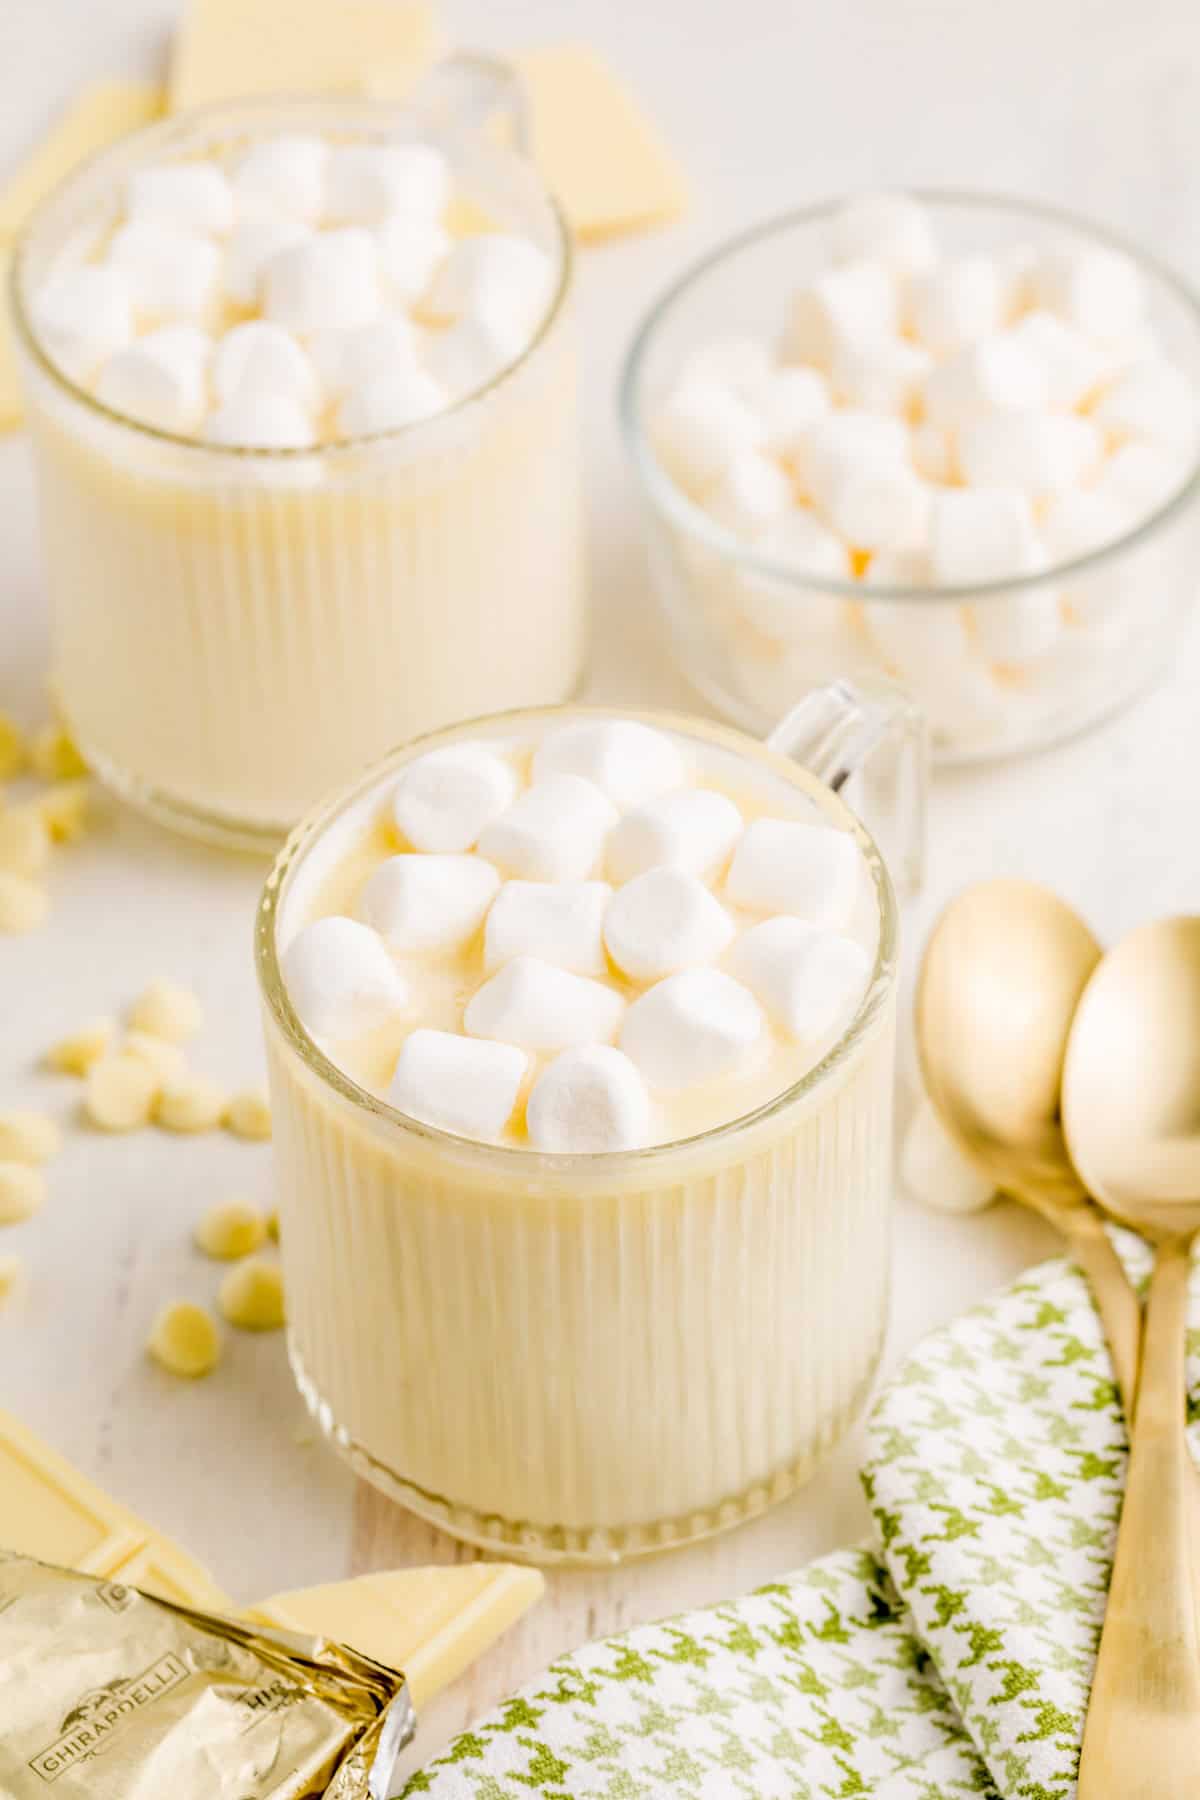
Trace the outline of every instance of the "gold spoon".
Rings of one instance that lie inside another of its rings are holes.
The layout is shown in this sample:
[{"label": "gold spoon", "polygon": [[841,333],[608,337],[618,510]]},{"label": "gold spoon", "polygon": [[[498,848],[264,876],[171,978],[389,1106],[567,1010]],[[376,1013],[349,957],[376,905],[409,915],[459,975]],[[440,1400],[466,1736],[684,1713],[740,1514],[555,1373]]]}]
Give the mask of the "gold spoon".
[{"label": "gold spoon", "polygon": [[[1136,1384],[1141,1328],[1140,1303],[1068,1157],[1059,1119],[1059,1098],[1065,1047],[1078,1000],[1102,953],[1098,941],[1075,912],[1049,890],[1027,881],[1002,879],[967,888],[944,911],[926,947],[918,979],[915,1022],[918,1052],[929,1096],[944,1126],[971,1160],[992,1178],[1000,1191],[1035,1210],[1062,1234],[1091,1287],[1109,1346],[1118,1388],[1128,1409]],[[1200,1522],[1200,1477],[1195,1498]]]},{"label": "gold spoon", "polygon": [[1063,1123],[1072,1158],[1091,1192],[1118,1219],[1146,1235],[1157,1251],[1147,1303],[1140,1377],[1132,1415],[1131,1450],[1108,1604],[1084,1734],[1078,1800],[1194,1800],[1200,1789],[1200,1638],[1195,1607],[1187,1494],[1193,1468],[1186,1440],[1185,1348],[1190,1250],[1200,1224],[1200,917],[1168,919],[1135,931],[1105,956],[1087,984],[1070,1031],[1063,1076]]}]

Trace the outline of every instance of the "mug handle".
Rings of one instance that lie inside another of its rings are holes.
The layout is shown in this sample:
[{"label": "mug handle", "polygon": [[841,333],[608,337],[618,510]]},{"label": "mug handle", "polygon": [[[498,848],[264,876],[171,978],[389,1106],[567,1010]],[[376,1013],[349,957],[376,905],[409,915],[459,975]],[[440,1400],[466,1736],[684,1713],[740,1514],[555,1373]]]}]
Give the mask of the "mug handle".
[{"label": "mug handle", "polygon": [[922,714],[905,691],[884,680],[837,680],[810,693],[792,708],[767,739],[768,746],[794,759],[840,794],[853,777],[862,777],[862,817],[876,838],[898,891],[911,894],[920,887],[924,866],[929,770],[928,734]]},{"label": "mug handle", "polygon": [[529,107],[525,90],[513,66],[502,59],[472,52],[455,52],[436,63],[421,79],[408,104],[419,115],[427,132],[445,137],[470,137],[496,132],[498,141],[520,154],[528,156],[530,143]]}]

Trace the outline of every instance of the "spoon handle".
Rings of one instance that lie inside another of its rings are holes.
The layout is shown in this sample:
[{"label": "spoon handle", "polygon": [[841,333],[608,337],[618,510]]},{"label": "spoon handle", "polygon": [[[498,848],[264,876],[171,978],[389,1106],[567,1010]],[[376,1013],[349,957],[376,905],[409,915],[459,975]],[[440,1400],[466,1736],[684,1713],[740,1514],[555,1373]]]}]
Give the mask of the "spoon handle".
[{"label": "spoon handle", "polygon": [[1038,1209],[1059,1230],[1087,1282],[1103,1328],[1113,1366],[1114,1377],[1127,1418],[1132,1417],[1141,1345],[1142,1323],[1142,1304],[1109,1238],[1096,1206],[1075,1201],[1064,1205],[1056,1201]]},{"label": "spoon handle", "polygon": [[1077,1800],[1194,1800],[1200,1768],[1200,1653],[1187,1525],[1186,1479],[1189,1456],[1185,1434],[1186,1391],[1184,1365],[1190,1244],[1186,1238],[1170,1238],[1159,1249],[1148,1297],[1129,1465],[1107,1609],[1085,1728]]}]

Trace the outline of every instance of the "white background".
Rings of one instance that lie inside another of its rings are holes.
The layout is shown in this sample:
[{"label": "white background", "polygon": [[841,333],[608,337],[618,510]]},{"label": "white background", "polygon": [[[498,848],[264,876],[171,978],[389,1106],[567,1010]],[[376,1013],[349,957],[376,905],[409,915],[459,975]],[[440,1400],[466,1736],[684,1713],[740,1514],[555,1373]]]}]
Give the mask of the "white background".
[{"label": "white background", "polygon": [[[607,52],[680,153],[695,190],[688,220],[671,230],[584,253],[578,291],[596,598],[595,698],[689,702],[652,629],[631,493],[623,472],[614,411],[615,376],[631,329],[657,291],[702,248],[769,212],[857,185],[925,183],[1007,191],[1073,207],[1131,235],[1195,280],[1200,277],[1200,31],[1192,0],[803,0],[522,1],[446,0],[445,25],[460,43],[502,49],[580,38]],[[3,1236],[31,1261],[30,1290],[0,1321],[0,1404],[15,1410],[109,1489],[185,1543],[239,1600],[386,1562],[452,1560],[464,1552],[365,1493],[308,1437],[278,1338],[239,1341],[211,1381],[181,1387],[146,1364],[142,1342],[158,1304],[179,1292],[209,1299],[217,1278],[188,1247],[190,1223],[214,1197],[268,1192],[270,1151],[224,1140],[103,1139],[72,1128],[42,1217]],[[167,973],[197,987],[209,1017],[195,1060],[231,1084],[261,1070],[249,942],[262,865],[176,841],[103,803],[94,834],[56,865],[52,921],[32,938],[0,940],[0,1104],[43,1103],[69,1120],[75,1090],[33,1070],[44,1045],[82,1017],[120,1009],[150,977]],[[999,872],[1030,874],[1062,890],[1107,937],[1152,913],[1195,906],[1200,891],[1196,796],[1200,719],[1194,639],[1159,692],[1099,732],[1052,753],[937,781],[928,888],[907,919],[907,969],[937,907],[964,881]],[[554,1577],[546,1604],[430,1715],[423,1750],[561,1648],[635,1620],[736,1593],[866,1530],[852,1441],[802,1495],[766,1519],[710,1545],[616,1575]],[[16,161],[85,78],[160,68],[174,8],[144,0],[9,0],[0,10],[0,167]],[[900,1200],[890,1367],[924,1333],[1052,1247],[1045,1230],[1005,1207],[966,1222],[926,1215]],[[20,437],[0,443],[0,704],[32,724],[41,716],[46,632],[26,448]]]}]

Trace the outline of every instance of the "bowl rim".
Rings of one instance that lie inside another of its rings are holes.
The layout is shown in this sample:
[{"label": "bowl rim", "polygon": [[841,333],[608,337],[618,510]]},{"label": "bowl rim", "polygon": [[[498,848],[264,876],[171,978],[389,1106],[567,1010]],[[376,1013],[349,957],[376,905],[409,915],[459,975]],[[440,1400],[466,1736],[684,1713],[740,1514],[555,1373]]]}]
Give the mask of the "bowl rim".
[{"label": "bowl rim", "polygon": [[[405,102],[356,97],[287,94],[216,102],[154,120],[85,157],[42,198],[16,237],[7,275],[7,301],[17,344],[46,380],[86,412],[139,437],[199,457],[252,464],[288,465],[314,458],[337,458],[369,448],[407,442],[461,415],[521,372],[562,318],[575,278],[575,242],[563,208],[554,194],[535,176],[555,232],[558,263],[554,290],[536,330],[518,356],[483,383],[434,414],[391,428],[303,446],[222,445],[191,434],[162,429],[106,404],[56,362],[42,342],[25,289],[27,268],[42,233],[80,185],[138,166],[157,148],[182,147],[222,131],[250,130],[261,120],[264,131],[341,123],[379,132],[409,122],[414,116]],[[505,68],[501,59],[471,53],[471,62]],[[515,154],[496,144],[490,147],[498,158]]]},{"label": "bowl rim", "polygon": [[[818,224],[858,195],[851,190],[775,214],[723,240],[686,266],[643,314],[623,361],[618,387],[617,411],[622,440],[644,499],[671,524],[740,571],[807,593],[875,603],[962,603],[1030,592],[1100,569],[1152,535],[1185,510],[1200,490],[1200,441],[1193,451],[1189,472],[1175,491],[1138,523],[1107,544],[1030,573],[976,583],[933,586],[885,584],[866,586],[860,579],[805,574],[793,565],[756,552],[716,522],[671,480],[657,458],[642,422],[640,387],[643,369],[660,330],[676,306],[710,273],[768,239],[794,227]],[[896,190],[930,208],[976,207],[1054,226],[1126,257],[1168,290],[1193,319],[1200,353],[1200,294],[1164,262],[1120,234],[1066,209],[997,192],[919,186]]]}]

